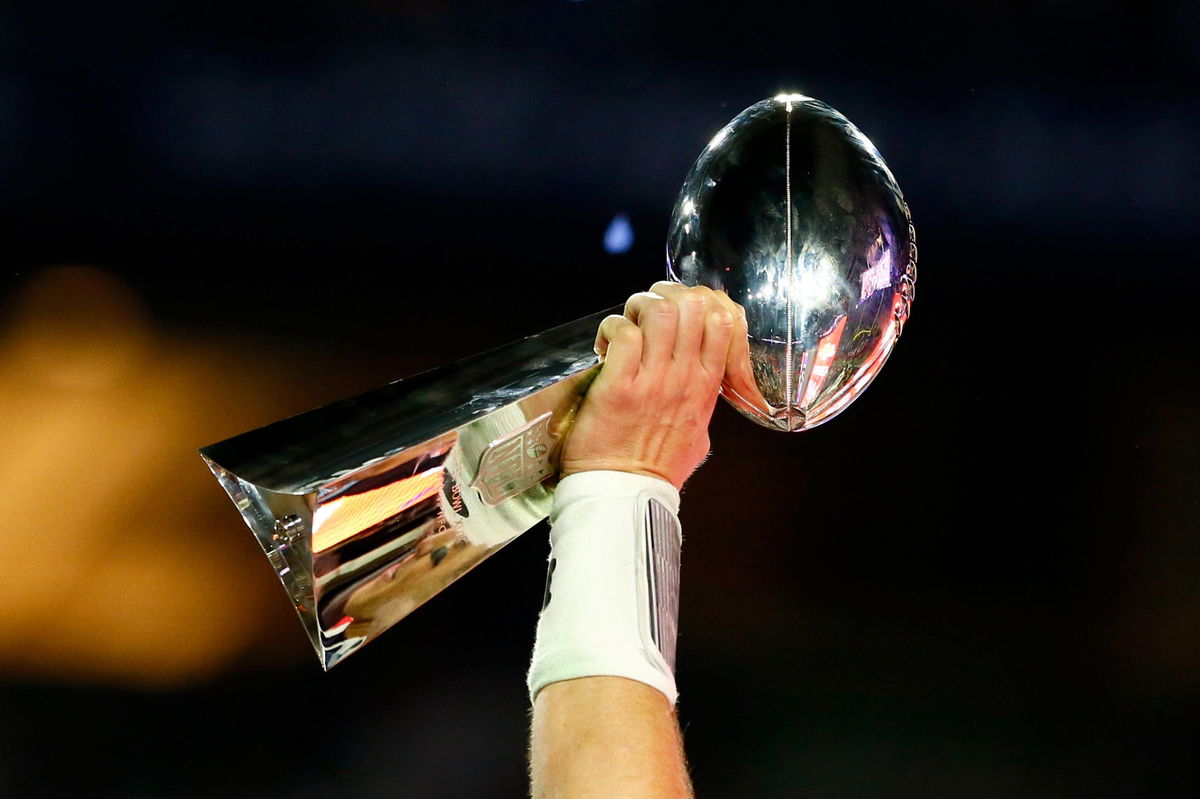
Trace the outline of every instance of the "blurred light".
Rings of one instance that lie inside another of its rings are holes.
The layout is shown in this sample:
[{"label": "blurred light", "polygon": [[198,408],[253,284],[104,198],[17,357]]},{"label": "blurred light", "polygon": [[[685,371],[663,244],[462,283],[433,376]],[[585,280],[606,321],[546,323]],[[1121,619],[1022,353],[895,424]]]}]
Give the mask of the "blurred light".
[{"label": "blurred light", "polygon": [[246,655],[292,648],[274,629],[292,620],[272,607],[278,588],[235,542],[237,518],[213,503],[211,479],[189,457],[199,443],[278,415],[288,403],[271,394],[270,382],[227,368],[231,343],[197,344],[156,328],[140,296],[114,273],[91,266],[40,268],[0,305],[0,502],[0,561],[6,565],[0,585],[0,674],[149,686],[175,686],[204,679],[245,662]]},{"label": "blurred light", "polygon": [[619,254],[627,252],[632,246],[634,242],[634,232],[629,218],[626,214],[618,213],[611,221],[605,232],[603,242],[605,251],[610,254]]},{"label": "blurred light", "polygon": [[8,312],[3,350],[12,358],[7,364],[20,365],[26,376],[41,385],[83,392],[110,388],[135,374],[152,349],[154,335],[146,312],[137,296],[115,276],[95,267],[68,266],[46,269],[25,283],[19,299]]}]

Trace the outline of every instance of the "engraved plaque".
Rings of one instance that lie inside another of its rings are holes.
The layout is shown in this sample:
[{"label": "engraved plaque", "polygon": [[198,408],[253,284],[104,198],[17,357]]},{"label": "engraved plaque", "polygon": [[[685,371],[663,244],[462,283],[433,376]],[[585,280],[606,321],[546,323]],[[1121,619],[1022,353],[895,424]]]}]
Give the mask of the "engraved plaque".
[{"label": "engraved plaque", "polygon": [[493,506],[521,493],[548,478],[553,472],[549,457],[554,443],[548,429],[552,414],[548,412],[504,437],[491,442],[481,457],[478,471],[473,486],[478,489],[484,501]]}]

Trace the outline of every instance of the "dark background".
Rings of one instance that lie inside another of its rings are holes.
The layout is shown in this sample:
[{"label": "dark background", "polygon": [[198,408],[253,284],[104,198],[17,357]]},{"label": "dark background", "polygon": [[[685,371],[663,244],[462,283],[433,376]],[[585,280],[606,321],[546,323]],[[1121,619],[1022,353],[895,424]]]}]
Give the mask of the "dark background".
[{"label": "dark background", "polygon": [[[771,434],[718,407],[712,433],[714,455],[684,491],[685,567],[679,662],[680,712],[697,793],[704,797],[1194,797],[1195,736],[1200,717],[1200,421],[1195,328],[1200,26],[1195,3],[1163,1],[740,3],[573,2],[475,3],[430,0],[299,3],[211,1],[203,4],[41,2],[0,7],[0,284],[12,308],[43,276],[64,265],[89,265],[136,294],[163,340],[214,349],[229,372],[250,372],[278,405],[207,429],[177,449],[178,464],[207,482],[193,449],[246,428],[612,305],[662,276],[666,219],[684,174],[713,132],[749,103],[789,89],[835,105],[875,140],[904,188],[921,241],[918,295],[905,337],[872,389],[834,423],[804,435]],[[347,664],[324,676],[282,613],[218,666],[164,682],[11,662],[0,682],[0,794],[5,796],[190,797],[326,796],[513,797],[525,792],[526,668],[544,575],[545,527],[532,531]],[[204,498],[239,558],[262,558],[214,483]],[[603,234],[616,214],[628,214],[636,239],[627,253],[606,253]],[[73,502],[53,474],[18,503]],[[178,573],[181,586],[212,567],[199,556]],[[22,569],[21,547],[6,546],[4,569]],[[147,435],[172,419],[145,418]],[[10,539],[54,531],[9,529]]]}]

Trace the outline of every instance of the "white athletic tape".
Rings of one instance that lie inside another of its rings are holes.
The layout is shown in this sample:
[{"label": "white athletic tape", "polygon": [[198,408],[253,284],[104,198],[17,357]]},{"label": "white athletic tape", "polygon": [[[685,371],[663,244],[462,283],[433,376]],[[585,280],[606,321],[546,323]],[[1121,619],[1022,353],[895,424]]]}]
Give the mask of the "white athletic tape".
[{"label": "white athletic tape", "polygon": [[531,702],[548,683],[590,676],[618,676],[642,682],[660,690],[673,705],[678,695],[673,672],[678,602],[678,572],[681,537],[678,519],[679,493],[665,480],[622,472],[594,471],[570,475],[558,485],[551,514],[551,550],[545,602],[540,618],[528,680]]}]

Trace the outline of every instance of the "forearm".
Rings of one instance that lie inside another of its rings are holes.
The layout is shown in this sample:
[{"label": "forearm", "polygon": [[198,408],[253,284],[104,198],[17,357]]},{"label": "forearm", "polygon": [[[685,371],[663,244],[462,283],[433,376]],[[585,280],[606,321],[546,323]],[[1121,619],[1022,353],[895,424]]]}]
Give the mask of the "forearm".
[{"label": "forearm", "polygon": [[[672,799],[691,796],[673,703],[677,691],[673,674],[675,614],[680,534],[675,515],[679,494],[663,480],[630,474],[595,471],[566,478],[559,486],[552,515],[552,564],[546,603],[540,618],[529,680],[533,709],[530,758],[533,796],[558,799],[666,797]],[[675,569],[657,568],[661,563],[674,563]]]},{"label": "forearm", "polygon": [[528,682],[533,708],[530,755],[532,795],[538,799],[685,799],[692,796],[674,704],[677,695],[674,675],[682,536],[678,520],[679,488],[708,452],[707,428],[737,323],[732,300],[708,289],[657,283],[653,291],[632,296],[623,315],[604,319],[595,344],[605,363],[590,387],[562,452],[562,473],[551,514],[551,551],[546,598],[540,617]]},{"label": "forearm", "polygon": [[541,690],[534,703],[530,753],[532,793],[535,799],[609,799],[613,797],[671,799],[693,796],[683,754],[680,731],[672,706],[660,691],[642,683],[618,677],[599,676],[556,682]]}]

